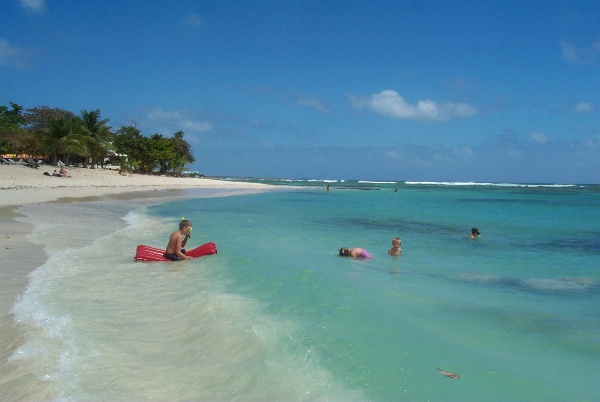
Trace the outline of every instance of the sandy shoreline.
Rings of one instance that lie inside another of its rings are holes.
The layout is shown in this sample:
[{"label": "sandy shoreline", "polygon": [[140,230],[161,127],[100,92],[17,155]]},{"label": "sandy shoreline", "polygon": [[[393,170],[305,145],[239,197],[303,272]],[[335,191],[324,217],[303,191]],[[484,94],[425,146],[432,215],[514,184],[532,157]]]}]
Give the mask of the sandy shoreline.
[{"label": "sandy shoreline", "polygon": [[240,183],[202,178],[180,178],[161,176],[135,174],[131,175],[121,175],[116,170],[100,169],[71,168],[67,169],[69,177],[65,178],[61,177],[44,176],[45,170],[52,174],[54,167],[50,166],[43,166],[37,169],[19,165],[2,165],[0,167],[0,207],[46,202],[68,197],[91,197],[128,192],[149,191],[172,189],[207,188],[222,189],[226,188],[235,189],[265,188],[264,184],[246,183]]},{"label": "sandy shoreline", "polygon": [[[262,184],[229,182],[200,178],[179,178],[136,174],[123,176],[114,170],[75,168],[67,168],[70,177],[64,178],[44,175],[44,171],[53,172],[54,166],[42,166],[36,170],[27,166],[0,164],[0,244],[1,256],[4,266],[18,266],[29,272],[42,264],[47,257],[43,252],[31,251],[36,249],[27,239],[27,235],[33,230],[33,226],[14,220],[19,215],[18,210],[20,205],[40,204],[56,200],[67,201],[91,199],[107,196],[123,200],[144,200],[144,203],[159,202],[159,199],[184,197],[183,189],[205,189],[214,195],[225,189],[229,191],[239,190],[244,192],[265,190],[268,186]],[[11,278],[10,282],[4,281],[4,283],[20,282],[16,287],[23,284],[17,279]]]},{"label": "sandy shoreline", "polygon": [[[89,203],[90,207],[106,211],[107,217],[111,216],[115,222],[114,231],[124,224],[109,209],[119,205],[118,210],[123,211],[177,199],[234,195],[267,191],[273,187],[262,184],[244,183],[197,178],[179,178],[144,175],[121,175],[116,171],[98,169],[68,168],[69,178],[44,176],[45,171],[52,173],[55,167],[45,166],[35,169],[24,166],[0,164],[0,258],[3,267],[0,271],[0,389],[17,389],[10,399],[26,399],[41,400],[52,398],[46,382],[35,380],[27,382],[27,389],[22,389],[21,378],[34,369],[26,363],[14,364],[10,358],[23,342],[22,328],[11,316],[11,308],[29,285],[29,274],[45,263],[53,251],[47,251],[44,246],[30,240],[36,226],[36,217],[46,213],[53,217],[69,216],[69,223],[75,217],[82,225],[86,225],[86,217],[73,215],[73,202]],[[98,236],[97,231],[90,231],[90,237]],[[68,224],[60,230],[69,231]]]},{"label": "sandy shoreline", "polygon": [[3,267],[20,267],[15,270],[5,270],[1,273],[3,296],[0,300],[0,312],[6,314],[15,289],[20,292],[27,283],[27,274],[44,263],[48,256],[28,240],[28,235],[33,231],[35,224],[22,222],[22,206],[52,202],[92,201],[104,198],[122,201],[136,201],[136,205],[143,204],[147,205],[190,196],[185,190],[194,189],[204,189],[203,196],[231,195],[239,192],[244,193],[267,190],[269,186],[261,184],[224,181],[201,178],[180,178],[145,175],[122,175],[113,170],[74,168],[67,169],[70,177],[64,178],[43,175],[46,170],[52,173],[55,167],[45,166],[35,169],[19,165],[7,165],[1,164],[0,169],[0,254]]}]

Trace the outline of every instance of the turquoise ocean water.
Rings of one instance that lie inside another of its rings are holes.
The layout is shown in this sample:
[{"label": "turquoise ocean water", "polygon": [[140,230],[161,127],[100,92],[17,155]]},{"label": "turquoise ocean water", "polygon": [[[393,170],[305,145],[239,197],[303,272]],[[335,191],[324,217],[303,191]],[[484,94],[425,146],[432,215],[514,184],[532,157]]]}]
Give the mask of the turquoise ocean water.
[{"label": "turquoise ocean water", "polygon": [[[580,186],[454,183],[383,183],[343,181],[262,181],[292,186],[258,194],[184,200],[146,207],[74,202],[67,207],[86,219],[58,241],[45,245],[53,257],[30,275],[30,285],[11,310],[21,332],[19,345],[8,361],[24,374],[5,384],[2,398],[19,396],[25,383],[32,383],[52,399],[325,400],[599,400],[600,366],[600,186]],[[195,225],[189,246],[215,241],[219,254],[178,263],[143,263],[132,260],[137,243],[162,247],[183,215]],[[32,237],[40,242],[63,224],[72,226],[64,204],[55,204],[56,213],[30,217],[41,223]],[[340,246],[367,248],[374,257],[369,261],[337,257]],[[402,237],[403,255],[393,258],[386,254],[394,236]],[[472,226],[478,226],[482,236],[474,241],[467,238]],[[461,375],[459,380],[439,375],[437,368]]]}]

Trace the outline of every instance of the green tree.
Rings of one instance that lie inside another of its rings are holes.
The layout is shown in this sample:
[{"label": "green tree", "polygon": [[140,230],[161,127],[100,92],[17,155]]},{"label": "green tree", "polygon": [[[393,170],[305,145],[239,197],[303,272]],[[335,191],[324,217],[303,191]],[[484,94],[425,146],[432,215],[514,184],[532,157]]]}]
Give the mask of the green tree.
[{"label": "green tree", "polygon": [[118,130],[113,138],[113,142],[117,156],[120,162],[121,169],[125,171],[132,171],[139,167],[142,153],[143,153],[143,146],[144,138],[138,128],[134,126],[123,126]]},{"label": "green tree", "polygon": [[87,144],[90,139],[86,136],[80,119],[73,115],[73,117],[62,116],[52,121],[49,128],[45,132],[43,144],[44,150],[48,155],[52,164],[57,164],[59,155],[64,154],[68,163],[70,154],[74,154],[78,156],[87,156],[88,152]]},{"label": "green tree", "polygon": [[47,106],[41,106],[32,108],[26,110],[23,116],[24,118],[24,124],[27,129],[33,131],[45,131],[49,129],[53,121],[63,117],[70,119],[74,118],[77,116],[72,112],[57,108],[51,108]]},{"label": "green tree", "polygon": [[23,107],[15,103],[11,102],[10,103],[12,110],[5,106],[0,106],[0,130],[4,130],[12,128],[22,125],[24,123],[24,119],[22,111]]},{"label": "green tree", "polygon": [[16,103],[10,102],[12,110],[5,106],[0,106],[0,151],[3,153],[19,153],[24,150],[25,144],[26,142],[24,138],[25,131],[22,127],[24,120],[22,112],[23,108]]},{"label": "green tree", "polygon": [[[57,135],[61,138],[68,134],[72,130],[71,126],[82,124],[75,122],[76,116],[71,112],[57,108],[51,108],[47,106],[41,106],[27,109],[24,114],[24,125],[27,132],[29,149],[29,153],[34,154],[43,154],[49,156],[50,162],[54,164],[57,162],[58,154],[64,150],[64,143],[61,147],[56,141]],[[59,127],[70,123],[69,129]],[[52,126],[58,120],[62,122],[57,126]],[[60,134],[66,131],[66,133]]]},{"label": "green tree", "polygon": [[168,138],[164,138],[162,134],[154,134],[150,137],[151,153],[154,160],[158,165],[159,169],[159,173],[166,174],[168,171],[170,161],[175,157],[175,153]]},{"label": "green tree", "polygon": [[[83,127],[87,134],[92,140],[87,143],[88,151],[88,156],[92,158],[92,163],[104,163],[104,158],[114,151],[111,141],[112,134],[108,125],[108,119],[100,119],[100,109],[89,112],[81,109],[81,118]],[[87,157],[83,165],[87,167]]]},{"label": "green tree", "polygon": [[154,150],[154,141],[148,137],[144,137],[140,143],[140,152],[139,167],[142,172],[152,172],[157,166],[157,161],[156,156]]},{"label": "green tree", "polygon": [[191,152],[191,147],[189,143],[184,140],[184,131],[179,131],[174,134],[172,141],[174,150],[178,157],[179,157],[183,160],[185,164],[190,164],[196,161],[194,157]]}]

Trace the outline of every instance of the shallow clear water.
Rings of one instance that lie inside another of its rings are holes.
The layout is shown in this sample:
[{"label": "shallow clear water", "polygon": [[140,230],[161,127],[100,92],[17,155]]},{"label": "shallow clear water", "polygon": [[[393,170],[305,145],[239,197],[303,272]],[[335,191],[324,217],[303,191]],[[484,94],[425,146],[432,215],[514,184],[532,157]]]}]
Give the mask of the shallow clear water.
[{"label": "shallow clear water", "polygon": [[[108,398],[312,400],[596,400],[600,363],[600,194],[596,187],[449,186],[440,184],[334,183],[329,193],[321,186],[241,196],[190,199],[129,211],[122,205],[71,204],[71,211],[88,219],[66,238],[48,246],[53,258],[31,275],[29,288],[13,308],[14,317],[27,335],[10,359],[16,367],[26,367],[43,383],[49,397],[71,399]],[[219,254],[177,263],[143,263],[132,260],[137,243],[162,247],[182,216],[194,222],[194,230],[188,247],[214,240]],[[336,257],[339,246],[367,248],[374,259],[360,260]],[[62,224],[54,216],[38,227],[33,237],[41,240]],[[391,258],[386,253],[394,236],[402,237],[403,255]],[[472,226],[478,226],[483,236],[475,240],[466,238]],[[461,375],[458,380],[439,375],[437,367]],[[124,217],[116,232],[106,218]],[[83,231],[92,227],[97,234],[91,242]]]}]

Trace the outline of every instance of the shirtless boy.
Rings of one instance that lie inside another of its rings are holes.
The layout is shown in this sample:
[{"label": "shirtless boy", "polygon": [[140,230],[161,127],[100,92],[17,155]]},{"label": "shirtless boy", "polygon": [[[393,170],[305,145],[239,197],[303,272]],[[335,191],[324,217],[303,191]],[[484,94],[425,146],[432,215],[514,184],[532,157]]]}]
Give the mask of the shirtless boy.
[{"label": "shirtless boy", "polygon": [[399,237],[395,237],[392,241],[392,249],[391,247],[388,251],[388,255],[390,255],[394,256],[398,255],[402,252],[401,245],[401,240]]},{"label": "shirtless boy", "polygon": [[192,230],[192,225],[190,221],[186,220],[182,220],[179,225],[179,229],[171,234],[169,240],[164,256],[166,258],[173,261],[182,260],[192,258],[185,255],[185,250],[182,250],[185,246],[190,235],[190,231]]}]

